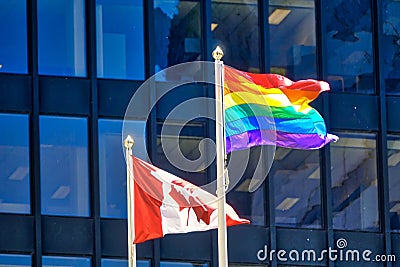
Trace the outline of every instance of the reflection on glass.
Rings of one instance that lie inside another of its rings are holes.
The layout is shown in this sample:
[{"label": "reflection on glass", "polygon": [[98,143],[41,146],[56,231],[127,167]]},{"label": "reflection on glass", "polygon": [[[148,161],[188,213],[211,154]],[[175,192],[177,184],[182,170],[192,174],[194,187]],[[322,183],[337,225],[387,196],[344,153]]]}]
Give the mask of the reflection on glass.
[{"label": "reflection on glass", "polygon": [[38,64],[39,70],[39,74],[67,76],[86,76],[86,59],[85,4],[85,0],[38,0],[38,52],[39,60]]},{"label": "reflection on glass", "polygon": [[185,62],[200,60],[201,52],[201,24],[200,5],[198,1],[168,0],[154,0],[154,11],[155,43],[155,71],[157,72],[170,66]]},{"label": "reflection on glass", "polygon": [[208,267],[208,264],[206,263],[201,263],[183,262],[175,262],[161,261],[160,264],[161,267]]},{"label": "reflection on glass", "polygon": [[281,148],[277,148],[273,167],[272,167],[270,179],[273,179],[273,183],[274,187],[271,193],[274,195],[275,215],[275,219],[276,225],[293,227],[314,228],[321,228],[321,203],[320,180],[319,151],[312,151],[300,150]]},{"label": "reflection on glass", "polygon": [[355,230],[379,230],[378,201],[376,156],[376,143],[375,134],[348,134],[344,133],[339,135],[339,141],[331,144],[331,165],[332,195],[333,225],[334,229]]},{"label": "reflection on glass", "polygon": [[400,231],[400,136],[388,136],[388,163],[389,185],[389,199],[390,217],[391,229],[393,230]]},{"label": "reflection on glass", "polygon": [[312,78],[316,78],[316,43],[315,20],[315,11],[314,0],[308,0],[304,1],[269,1],[269,18],[270,40],[270,59],[271,73],[275,73],[283,75],[293,80]]},{"label": "reflection on glass", "polygon": [[88,161],[88,137],[87,120],[84,118],[76,118],[40,116],[40,160],[41,182],[41,200],[42,214],[50,215],[83,216],[89,216],[89,200],[90,196],[89,192]]},{"label": "reflection on glass", "polygon": [[260,51],[258,13],[258,6],[257,1],[236,1],[230,0],[226,1],[216,0],[212,0],[212,24],[210,25],[213,38],[213,43],[212,47],[220,46],[224,52],[224,57],[223,59],[226,64],[244,71],[254,72],[256,73],[260,72]]},{"label": "reflection on glass", "polygon": [[4,254],[0,254],[0,267],[28,267],[32,266],[31,263],[31,256],[29,255],[24,255]]},{"label": "reflection on glass", "polygon": [[42,266],[45,267],[63,267],[67,266],[80,267],[90,267],[91,265],[90,261],[91,262],[89,258],[71,257],[65,257],[47,256],[43,256],[42,261]]},{"label": "reflection on glass", "polygon": [[[201,140],[204,139],[204,124],[200,123],[181,124],[177,123],[158,123],[157,128],[158,133],[157,138],[157,146],[156,157],[154,157],[154,164],[158,167],[198,186],[206,184],[207,180],[205,169],[205,160],[196,160],[200,158],[201,154],[199,149]],[[207,148],[205,148],[205,153],[207,156]],[[176,131],[176,129],[182,129],[182,131]],[[161,140],[161,130],[163,133]]]},{"label": "reflection on glass", "polygon": [[[268,146],[262,146],[244,150],[234,151],[228,155],[229,185],[230,185],[227,196],[227,201],[241,217],[250,220],[251,225],[258,225],[262,226],[266,225],[265,188],[263,183],[257,189],[253,184],[257,178],[262,179],[267,175],[267,171],[265,169],[269,167],[268,165],[258,164],[264,162],[269,163],[268,156],[272,154],[267,152]],[[247,162],[247,164],[240,166],[240,162]]]},{"label": "reflection on glass", "polygon": [[27,29],[26,6],[26,1],[22,0],[9,0],[7,1],[0,1],[0,25],[3,25],[0,28],[0,72],[11,73],[28,73],[27,60]]},{"label": "reflection on glass", "polygon": [[0,124],[2,128],[0,132],[0,212],[13,213],[30,213],[30,187],[29,150],[29,136],[28,117],[27,115],[7,114],[0,114]]},{"label": "reflection on glass", "polygon": [[382,0],[383,9],[382,7],[383,27],[383,37],[381,41],[383,48],[382,50],[383,54],[383,70],[387,92],[399,94],[400,92],[400,22],[399,18],[400,10],[400,2],[396,0]]},{"label": "reflection on glass", "polygon": [[331,90],[341,92],[374,93],[372,35],[371,6],[371,0],[358,1],[338,0],[331,1],[327,1],[323,13],[326,18],[326,45],[327,57],[323,58],[326,61],[328,74],[327,79],[331,86]]},{"label": "reflection on glass", "polygon": [[[127,218],[127,206],[126,183],[126,167],[124,155],[124,150],[122,146],[122,121],[118,120],[100,119],[99,122],[99,166],[100,188],[100,199],[101,203],[100,207],[101,217],[110,218]],[[126,132],[130,133],[135,142],[133,149],[133,155],[147,161],[145,137],[145,127],[146,125],[144,121],[125,121]]]},{"label": "reflection on glass", "polygon": [[97,54],[97,71],[98,77],[107,78],[113,78],[143,80],[145,75],[144,66],[144,37],[143,14],[143,2],[138,0],[133,1],[119,0],[96,0]]},{"label": "reflection on glass", "polygon": [[[128,262],[127,260],[113,259],[101,259],[101,266],[104,267],[128,267]],[[136,262],[136,266],[139,267],[150,267],[150,261],[141,260],[137,260]]]}]

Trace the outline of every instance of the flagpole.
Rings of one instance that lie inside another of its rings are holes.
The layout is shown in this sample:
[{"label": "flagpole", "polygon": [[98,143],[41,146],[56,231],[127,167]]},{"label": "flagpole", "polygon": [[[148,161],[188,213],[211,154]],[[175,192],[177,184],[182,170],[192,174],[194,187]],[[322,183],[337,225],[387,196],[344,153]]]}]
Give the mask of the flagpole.
[{"label": "flagpole", "polygon": [[221,60],[223,56],[223,52],[218,45],[212,54],[212,55],[215,60],[215,89],[216,111],[216,148],[217,178],[218,216],[218,267],[228,267],[227,235],[226,216],[226,212],[225,208],[226,200],[225,188],[226,184],[225,169],[225,142],[224,119],[223,94],[224,88],[224,66]]},{"label": "flagpole", "polygon": [[128,267],[136,267],[136,246],[133,242],[134,238],[133,236],[134,232],[134,185],[133,178],[134,180],[133,174],[132,153],[132,148],[134,144],[133,138],[129,134],[124,141],[124,145],[126,149],[125,152],[127,175],[127,214],[128,236]]}]

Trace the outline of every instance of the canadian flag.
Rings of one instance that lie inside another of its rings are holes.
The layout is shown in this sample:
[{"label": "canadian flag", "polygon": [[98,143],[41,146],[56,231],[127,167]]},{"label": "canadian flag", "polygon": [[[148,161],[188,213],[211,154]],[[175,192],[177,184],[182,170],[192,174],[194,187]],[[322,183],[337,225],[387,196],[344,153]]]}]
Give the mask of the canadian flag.
[{"label": "canadian flag", "polygon": [[[218,220],[217,197],[198,187],[178,177],[160,169],[138,158],[132,156],[132,160],[134,181],[133,184],[134,192],[133,203],[129,206],[133,207],[134,220],[133,243],[140,243],[148,240],[162,237],[167,234],[180,233],[184,233],[196,231],[203,231],[218,228]],[[248,220],[240,218],[233,209],[233,208],[226,203],[226,214],[227,226],[231,226],[241,224],[250,224]]]}]

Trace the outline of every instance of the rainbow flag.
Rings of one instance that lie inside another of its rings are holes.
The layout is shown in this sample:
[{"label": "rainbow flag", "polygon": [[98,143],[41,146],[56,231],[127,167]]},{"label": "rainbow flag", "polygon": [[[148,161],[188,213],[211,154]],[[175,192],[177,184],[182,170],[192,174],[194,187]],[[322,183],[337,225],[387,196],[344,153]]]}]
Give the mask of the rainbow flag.
[{"label": "rainbow flag", "polygon": [[331,141],[338,141],[338,136],[327,133],[325,123],[320,114],[308,104],[319,96],[321,92],[330,90],[328,83],[314,80],[302,80],[294,82],[287,78],[276,74],[254,74],[241,71],[225,66],[224,104],[225,112],[226,154],[236,150],[240,150],[260,145],[274,145],[282,147],[298,149],[319,149]]}]

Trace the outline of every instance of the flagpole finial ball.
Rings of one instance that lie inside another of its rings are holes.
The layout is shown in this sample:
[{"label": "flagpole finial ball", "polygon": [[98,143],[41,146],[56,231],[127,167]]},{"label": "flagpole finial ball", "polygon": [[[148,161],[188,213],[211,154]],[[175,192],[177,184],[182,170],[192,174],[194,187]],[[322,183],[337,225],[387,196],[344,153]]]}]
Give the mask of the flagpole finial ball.
[{"label": "flagpole finial ball", "polygon": [[212,53],[213,58],[216,60],[220,60],[223,56],[224,54],[222,50],[218,45]]},{"label": "flagpole finial ball", "polygon": [[125,140],[124,139],[124,144],[125,148],[130,149],[133,147],[134,143],[134,140],[133,139],[129,134]]}]

